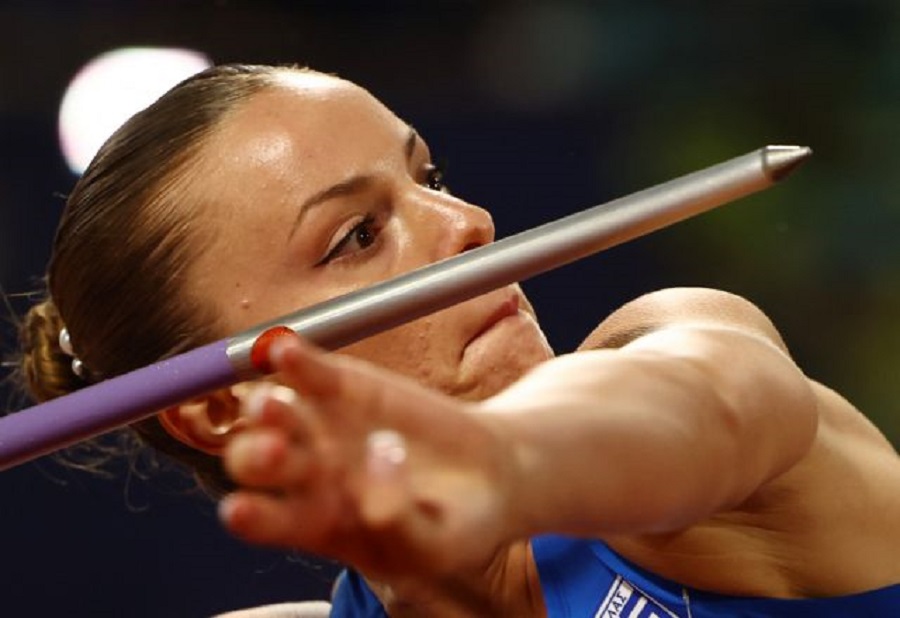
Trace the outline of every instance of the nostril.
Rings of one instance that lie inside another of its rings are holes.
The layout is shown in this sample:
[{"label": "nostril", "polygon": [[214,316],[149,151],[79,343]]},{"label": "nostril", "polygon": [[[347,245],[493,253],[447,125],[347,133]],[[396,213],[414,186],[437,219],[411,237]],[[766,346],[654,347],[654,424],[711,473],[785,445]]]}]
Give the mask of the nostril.
[{"label": "nostril", "polygon": [[472,242],[465,245],[462,250],[462,253],[466,252],[470,250],[475,249],[483,245],[481,244],[483,243]]}]

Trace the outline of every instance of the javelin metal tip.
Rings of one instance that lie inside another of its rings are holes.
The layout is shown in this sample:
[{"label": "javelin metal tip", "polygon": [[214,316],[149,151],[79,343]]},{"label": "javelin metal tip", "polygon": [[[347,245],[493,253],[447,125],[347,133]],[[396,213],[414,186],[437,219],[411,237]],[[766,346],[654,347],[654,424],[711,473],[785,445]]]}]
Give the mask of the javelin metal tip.
[{"label": "javelin metal tip", "polygon": [[763,166],[768,177],[774,182],[781,180],[791,173],[812,155],[812,151],[809,147],[790,145],[771,145],[762,148],[762,156]]}]

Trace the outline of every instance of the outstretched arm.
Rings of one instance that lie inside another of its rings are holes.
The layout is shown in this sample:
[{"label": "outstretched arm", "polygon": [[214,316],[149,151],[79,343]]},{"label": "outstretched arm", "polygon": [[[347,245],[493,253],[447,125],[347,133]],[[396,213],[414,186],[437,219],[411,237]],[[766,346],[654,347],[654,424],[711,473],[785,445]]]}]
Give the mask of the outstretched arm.
[{"label": "outstretched arm", "polygon": [[479,404],[464,404],[372,366],[291,341],[277,350],[273,360],[287,389],[264,390],[248,408],[252,427],[232,442],[225,461],[234,478],[248,488],[229,499],[223,507],[223,519],[234,532],[253,542],[295,547],[334,557],[378,575],[486,569],[500,547],[535,533],[552,531],[591,535],[653,532],[681,528],[741,502],[767,481],[790,467],[808,450],[816,431],[816,407],[807,381],[787,355],[768,321],[750,304],[729,295],[703,291],[676,291],[648,298],[613,315],[595,334],[595,341],[615,340],[620,347],[574,354],[545,363],[498,396]]},{"label": "outstretched arm", "polygon": [[535,369],[532,375],[486,403],[485,407],[510,416],[507,430],[516,446],[519,484],[514,492],[529,533],[551,530],[586,535],[633,534],[676,530],[741,503],[762,485],[797,462],[810,447],[816,431],[816,405],[808,382],[788,357],[771,342],[749,331],[711,322],[691,321],[670,324],[645,334],[618,349],[600,349],[564,357]]}]

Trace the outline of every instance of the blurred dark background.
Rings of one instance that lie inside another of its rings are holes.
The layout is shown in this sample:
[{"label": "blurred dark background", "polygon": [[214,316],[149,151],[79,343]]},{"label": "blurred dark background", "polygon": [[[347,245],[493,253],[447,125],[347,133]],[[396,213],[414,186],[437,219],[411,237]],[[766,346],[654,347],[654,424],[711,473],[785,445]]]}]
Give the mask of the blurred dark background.
[{"label": "blurred dark background", "polygon": [[[61,158],[56,130],[58,109],[66,84],[84,63],[110,49],[132,45],[185,47],[203,52],[215,62],[299,63],[342,75],[370,89],[425,136],[437,158],[447,158],[449,183],[455,192],[494,211],[499,235],[506,235],[771,143],[809,144],[816,155],[802,170],[781,186],[526,283],[556,349],[571,350],[609,311],[640,293],[673,284],[715,286],[745,295],[771,314],[807,374],[841,390],[898,445],[900,434],[895,392],[900,374],[900,204],[900,4],[892,0],[833,0],[679,3],[615,0],[604,2],[364,2],[109,0],[56,2],[0,1],[0,281],[15,315],[27,307],[26,293],[38,289],[63,196],[76,180]],[[310,559],[247,548],[221,532],[211,505],[168,474],[150,481],[123,468],[112,480],[65,468],[46,458],[0,474],[0,616],[203,616],[243,606],[326,596],[336,566]],[[0,402],[12,410],[29,405],[7,383]],[[3,353],[15,353],[12,315],[2,329]]]}]

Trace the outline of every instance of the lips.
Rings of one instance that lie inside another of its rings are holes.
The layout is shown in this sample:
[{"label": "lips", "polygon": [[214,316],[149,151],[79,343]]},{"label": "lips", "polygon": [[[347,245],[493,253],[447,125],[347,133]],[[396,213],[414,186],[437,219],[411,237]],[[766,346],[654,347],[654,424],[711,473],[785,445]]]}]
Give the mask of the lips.
[{"label": "lips", "polygon": [[518,295],[510,295],[492,311],[476,333],[470,338],[469,343],[477,339],[491,328],[504,319],[518,314],[519,308],[519,299]]}]

